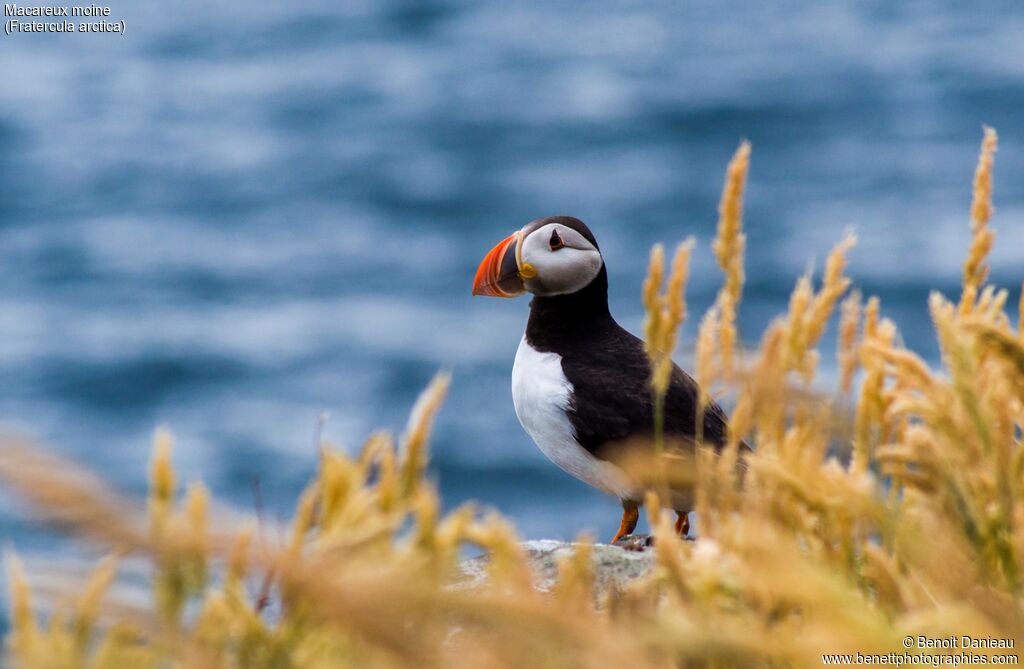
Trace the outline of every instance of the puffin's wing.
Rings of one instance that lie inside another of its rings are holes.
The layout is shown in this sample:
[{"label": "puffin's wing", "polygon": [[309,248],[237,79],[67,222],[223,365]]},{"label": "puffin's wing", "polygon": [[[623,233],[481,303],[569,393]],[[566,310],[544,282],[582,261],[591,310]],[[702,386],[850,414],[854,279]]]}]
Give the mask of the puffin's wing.
[{"label": "puffin's wing", "polygon": [[[676,365],[673,365],[673,371],[665,402],[665,433],[693,436],[695,432],[696,407],[698,402],[699,387],[693,379]],[[726,442],[728,430],[728,418],[723,409],[713,400],[707,397],[704,411],[702,436],[703,442],[713,444],[717,447],[723,446]]]},{"label": "puffin's wing", "polygon": [[[650,366],[641,340],[621,329],[596,345],[586,347],[587,355],[565,355],[562,360],[563,373],[574,388],[568,415],[576,433],[577,441],[590,453],[599,456],[602,450],[624,440],[631,440],[653,434],[653,402],[650,384]],[[664,432],[668,436],[693,438],[698,392],[697,383],[678,367],[674,366],[665,400]],[[720,446],[725,441],[727,418],[721,408],[713,402],[705,410],[703,436],[704,441]]]}]

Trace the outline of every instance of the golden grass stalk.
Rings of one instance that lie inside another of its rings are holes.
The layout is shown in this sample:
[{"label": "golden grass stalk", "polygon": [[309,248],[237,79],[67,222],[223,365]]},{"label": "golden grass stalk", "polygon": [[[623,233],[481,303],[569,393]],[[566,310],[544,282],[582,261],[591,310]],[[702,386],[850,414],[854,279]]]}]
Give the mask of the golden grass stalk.
[{"label": "golden grass stalk", "polygon": [[710,307],[702,319],[698,329],[697,341],[695,347],[695,367],[696,379],[702,393],[702,397],[706,399],[708,390],[714,382],[717,375],[716,371],[715,354],[720,340],[721,316],[719,305],[715,304]]},{"label": "golden grass stalk", "polygon": [[101,612],[104,597],[114,581],[117,573],[118,562],[113,556],[109,556],[101,562],[86,584],[83,593],[76,604],[74,633],[79,654],[85,655],[88,650],[88,645]]},{"label": "golden grass stalk", "polygon": [[886,400],[883,393],[885,382],[885,369],[881,360],[871,354],[875,346],[886,350],[892,347],[895,337],[895,328],[887,321],[879,321],[879,300],[873,297],[868,301],[865,313],[863,340],[860,351],[860,358],[865,374],[859,399],[856,406],[855,429],[851,465],[851,471],[859,475],[865,474],[873,456],[874,445],[884,440],[881,436],[883,429]]},{"label": "golden grass stalk", "polygon": [[827,258],[821,287],[817,294],[811,307],[806,326],[806,339],[809,345],[815,345],[821,336],[838,300],[844,295],[852,280],[844,275],[847,260],[846,256],[856,243],[856,237],[852,234],[847,234],[832,250]]},{"label": "golden grass stalk", "polygon": [[985,261],[991,250],[994,239],[994,233],[988,225],[993,211],[992,200],[992,179],[994,156],[999,141],[994,128],[984,127],[981,150],[975,173],[973,187],[973,199],[971,207],[971,223],[972,239],[963,269],[963,290],[960,305],[961,314],[968,314],[974,307],[978,291],[987,278],[988,267]]},{"label": "golden grass stalk", "polygon": [[746,238],[742,231],[743,196],[749,165],[751,146],[749,142],[743,141],[736,151],[727,168],[719,209],[719,218],[716,237],[712,246],[719,266],[725,274],[724,284],[719,294],[717,304],[720,311],[719,346],[723,373],[728,380],[733,374],[735,352],[738,338],[736,320],[737,309],[741,300],[744,281],[744,271],[743,267]]},{"label": "golden grass stalk", "polygon": [[858,363],[858,357],[856,344],[858,327],[860,323],[861,313],[861,294],[855,290],[842,303],[839,330],[839,344],[837,350],[837,355],[840,379],[839,384],[840,392],[847,394],[851,392],[853,379]]},{"label": "golden grass stalk", "polygon": [[[715,240],[712,245],[719,266],[726,276],[714,303],[705,314],[700,323],[696,345],[696,378],[699,389],[696,416],[703,416],[713,384],[717,381],[720,374],[728,381],[733,381],[738,340],[737,310],[742,298],[742,290],[745,278],[743,269],[746,237],[742,230],[743,195],[748,171],[751,147],[749,142],[743,140],[727,167],[719,209],[719,218]],[[698,442],[703,440],[703,420],[696,420]]]},{"label": "golden grass stalk", "polygon": [[161,533],[170,513],[176,489],[176,478],[171,462],[171,453],[173,445],[173,441],[169,431],[164,428],[159,428],[154,435],[154,454],[150,468],[150,485],[149,512],[151,531],[155,534]]},{"label": "golden grass stalk", "polygon": [[145,525],[145,516],[126,500],[114,494],[96,477],[60,458],[34,447],[33,443],[20,440],[0,440],[0,478],[9,492],[16,494],[40,511],[45,520],[59,527],[78,528],[110,545],[133,548],[146,544],[149,540]]},{"label": "golden grass stalk", "polygon": [[13,553],[6,553],[5,559],[9,590],[11,614],[11,629],[9,642],[12,650],[18,657],[33,658],[36,654],[39,634],[39,630],[33,609],[31,589],[21,562]]},{"label": "golden grass stalk", "polygon": [[589,616],[593,614],[594,578],[593,552],[591,545],[593,540],[588,534],[577,538],[578,549],[570,556],[561,560],[558,565],[559,577],[554,595],[566,601],[567,605],[577,607],[581,616]]},{"label": "golden grass stalk", "polygon": [[410,416],[403,442],[403,455],[401,465],[402,493],[407,496],[412,494],[425,469],[427,462],[428,437],[435,417],[443,402],[450,384],[450,373],[443,372],[436,375],[417,401]]},{"label": "golden grass stalk", "polygon": [[838,302],[850,285],[850,279],[844,275],[847,254],[857,241],[854,235],[848,233],[831,251],[826,261],[825,270],[819,290],[815,293],[809,275],[804,275],[799,279],[790,299],[789,312],[785,320],[786,334],[786,348],[785,357],[788,368],[800,373],[808,384],[815,374],[818,358],[815,348]]},{"label": "golden grass stalk", "polygon": [[644,338],[646,350],[649,357],[653,357],[657,351],[656,347],[660,342],[663,328],[661,320],[663,316],[662,297],[659,292],[664,279],[664,248],[660,243],[654,245],[651,250],[647,273],[642,288],[642,300],[646,314],[644,325]]},{"label": "golden grass stalk", "polygon": [[690,259],[694,244],[692,239],[688,239],[678,245],[673,256],[670,274],[665,289],[661,292],[664,273],[664,250],[660,244],[654,246],[651,253],[648,272],[643,285],[642,296],[646,312],[644,331],[645,335],[645,347],[651,367],[651,384],[654,406],[654,428],[656,449],[660,454],[663,450],[664,397],[669,386],[673,365],[672,356],[677,345],[678,331],[686,316],[685,289],[688,277]]},{"label": "golden grass stalk", "polygon": [[678,245],[673,257],[670,274],[664,292],[660,292],[664,273],[664,248],[659,244],[652,249],[648,272],[643,288],[643,299],[647,315],[645,322],[645,347],[652,366],[651,383],[655,393],[663,395],[667,390],[672,368],[672,356],[677,343],[678,330],[686,316],[685,289],[689,271],[689,263],[694,244],[691,238]]}]

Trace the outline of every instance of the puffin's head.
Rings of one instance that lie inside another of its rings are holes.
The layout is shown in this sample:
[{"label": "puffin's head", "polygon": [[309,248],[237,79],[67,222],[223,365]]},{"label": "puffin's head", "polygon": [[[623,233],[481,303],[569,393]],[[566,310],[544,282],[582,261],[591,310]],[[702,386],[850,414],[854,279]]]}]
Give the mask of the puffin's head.
[{"label": "puffin's head", "polygon": [[485,257],[477,270],[473,286],[473,294],[498,297],[513,297],[529,292],[541,297],[575,293],[590,284],[602,270],[603,260],[594,236],[583,222],[571,216],[554,216],[535,220],[497,244]]}]

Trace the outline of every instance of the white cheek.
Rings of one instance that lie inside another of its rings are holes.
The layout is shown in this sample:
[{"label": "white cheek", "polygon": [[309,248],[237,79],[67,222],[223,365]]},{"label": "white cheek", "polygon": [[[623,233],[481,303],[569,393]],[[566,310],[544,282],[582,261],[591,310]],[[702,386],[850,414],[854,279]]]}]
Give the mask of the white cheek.
[{"label": "white cheek", "polygon": [[580,290],[592,281],[600,271],[602,261],[599,253],[594,250],[585,250],[566,247],[555,251],[545,250],[524,253],[523,261],[531,263],[537,271],[537,280],[541,289],[535,292],[551,295],[571,293]]}]

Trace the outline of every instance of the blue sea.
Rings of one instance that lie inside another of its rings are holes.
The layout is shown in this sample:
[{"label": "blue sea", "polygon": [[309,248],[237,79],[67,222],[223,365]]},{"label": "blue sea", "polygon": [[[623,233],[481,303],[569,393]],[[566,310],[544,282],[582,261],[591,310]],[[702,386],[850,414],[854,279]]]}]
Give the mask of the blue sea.
[{"label": "blue sea", "polygon": [[[449,508],[470,499],[509,515],[527,537],[571,538],[586,529],[605,539],[617,525],[619,504],[556,470],[518,426],[511,402],[509,370],[527,317],[527,302],[470,297],[476,264],[491,245],[532,219],[551,214],[578,215],[596,231],[610,271],[612,312],[634,332],[642,323],[639,292],[650,245],[694,236],[698,243],[680,362],[689,360],[697,317],[710,304],[722,278],[710,255],[724,168],[742,138],[754,144],[746,208],[748,282],[741,312],[741,335],[750,346],[784,306],[797,276],[820,267],[831,245],[851,228],[861,239],[849,266],[858,290],[879,296],[907,345],[938,362],[925,304],[930,289],[956,294],[969,231],[971,181],[984,123],[999,129],[993,279],[1018,294],[1024,264],[1024,8],[1018,2],[568,2],[368,1],[275,3],[112,1],[110,19],[125,21],[125,35],[17,34],[0,38],[0,423],[99,472],[122,494],[143,496],[153,430],[170,426],[183,479],[202,479],[221,500],[250,511],[257,478],[269,515],[285,519],[314,470],[316,421],[325,412],[324,439],[351,452],[377,427],[402,431],[410,405],[437,370],[451,370],[454,379],[433,440],[431,471]],[[30,556],[75,550],[0,492],[0,542]],[[823,374],[833,369],[833,327],[823,346]]]}]

